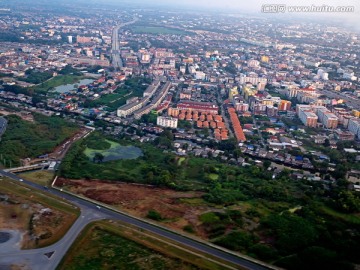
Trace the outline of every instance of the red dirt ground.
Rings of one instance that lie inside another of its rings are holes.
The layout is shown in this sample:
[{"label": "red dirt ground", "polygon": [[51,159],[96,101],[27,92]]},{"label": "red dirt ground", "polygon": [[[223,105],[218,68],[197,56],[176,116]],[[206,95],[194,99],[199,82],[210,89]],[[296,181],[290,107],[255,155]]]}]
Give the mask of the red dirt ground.
[{"label": "red dirt ground", "polygon": [[212,209],[206,203],[202,203],[192,204],[182,201],[182,199],[189,199],[191,198],[200,199],[203,193],[199,192],[180,192],[168,189],[136,184],[118,183],[96,180],[74,180],[58,178],[56,185],[60,187],[65,187],[75,193],[81,194],[89,198],[111,205],[115,206],[128,213],[139,217],[146,217],[149,210],[154,210],[160,213],[163,218],[167,220],[161,223],[172,228],[182,230],[185,225],[191,224],[195,229],[197,235],[204,237],[204,233],[199,226],[201,223],[198,218],[199,215]]}]

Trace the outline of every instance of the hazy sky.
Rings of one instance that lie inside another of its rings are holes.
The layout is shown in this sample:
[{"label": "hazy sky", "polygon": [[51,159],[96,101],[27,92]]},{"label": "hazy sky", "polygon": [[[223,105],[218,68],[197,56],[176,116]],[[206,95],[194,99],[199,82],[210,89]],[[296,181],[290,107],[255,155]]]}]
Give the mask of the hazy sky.
[{"label": "hazy sky", "polygon": [[[290,18],[294,17],[301,18],[301,17],[308,18],[325,18],[339,20],[346,25],[348,25],[352,28],[355,28],[360,31],[360,0],[298,0],[249,0],[245,1],[241,0],[132,0],[133,3],[143,3],[148,6],[154,5],[173,6],[181,8],[195,8],[199,11],[199,8],[218,10],[219,12],[228,11],[235,13],[254,13],[261,16],[265,15],[261,11],[262,6],[266,4],[284,4],[288,6],[292,5],[297,6],[303,6],[312,5],[319,6],[323,5],[334,6],[354,6],[356,12],[350,13],[289,13],[285,12],[284,14],[266,14],[266,16],[282,16]],[[113,0],[111,1],[120,3],[123,0]]]},{"label": "hazy sky", "polygon": [[234,9],[255,12],[260,12],[262,4],[276,4],[299,5],[320,5],[345,6],[351,5],[357,7],[358,10],[360,6],[360,0],[345,0],[341,1],[337,0],[294,0],[252,0],[248,1],[236,0],[154,0],[150,1],[142,0],[134,0],[134,2],[146,2],[149,4],[153,3],[171,5],[204,7],[209,8],[219,8]]}]

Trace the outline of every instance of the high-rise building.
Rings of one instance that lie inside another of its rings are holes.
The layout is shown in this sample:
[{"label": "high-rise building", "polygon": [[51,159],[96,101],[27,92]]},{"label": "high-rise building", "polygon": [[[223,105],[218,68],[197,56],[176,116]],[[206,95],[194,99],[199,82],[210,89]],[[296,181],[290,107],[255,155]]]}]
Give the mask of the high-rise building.
[{"label": "high-rise building", "polygon": [[157,119],[157,125],[165,127],[176,128],[177,128],[178,124],[178,119],[176,118],[160,116],[158,116]]},{"label": "high-rise building", "polygon": [[299,114],[299,117],[301,121],[302,121],[305,126],[312,127],[316,127],[317,125],[318,118],[316,114],[309,110],[301,110]]},{"label": "high-rise building", "polygon": [[281,111],[289,111],[291,108],[291,101],[285,100],[281,100],[278,106],[278,110]]},{"label": "high-rise building", "polygon": [[354,134],[360,138],[360,120],[356,118],[354,118],[349,120],[348,129],[350,132]]},{"label": "high-rise building", "polygon": [[68,42],[68,43],[72,44],[70,43],[73,43],[73,37],[71,36],[67,36]]},{"label": "high-rise building", "polygon": [[232,87],[234,88],[229,89],[229,99],[232,100],[235,95],[238,95],[238,90],[237,86]]}]

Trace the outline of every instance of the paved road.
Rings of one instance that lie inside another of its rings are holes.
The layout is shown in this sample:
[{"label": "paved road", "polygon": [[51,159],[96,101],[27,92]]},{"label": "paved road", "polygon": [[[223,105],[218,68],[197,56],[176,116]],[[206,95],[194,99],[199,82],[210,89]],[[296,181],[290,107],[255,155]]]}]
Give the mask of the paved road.
[{"label": "paved road", "polygon": [[340,92],[336,92],[327,90],[322,90],[319,92],[327,96],[332,98],[341,99],[345,100],[346,104],[351,106],[355,109],[359,110],[360,108],[360,100],[359,98],[355,98],[349,97],[345,95]]},{"label": "paved road", "polygon": [[[72,244],[76,237],[87,224],[95,220],[106,219],[118,220],[135,226],[184,245],[236,264],[243,269],[251,269],[258,270],[276,268],[261,265],[214,247],[177,234],[166,229],[145,222],[141,220],[97,205],[93,203],[54,189],[50,189],[44,190],[43,186],[24,180],[22,182],[32,187],[61,197],[77,206],[81,208],[81,215],[67,233],[60,241],[53,245],[45,248],[33,250],[23,250],[15,252],[6,250],[0,250],[0,264],[5,264],[9,262],[27,262],[32,266],[32,270],[55,269],[56,267]],[[22,179],[15,175],[0,170],[0,174],[18,181]],[[44,255],[44,253],[56,251],[49,259]]]},{"label": "paved road", "polygon": [[112,33],[112,64],[114,68],[119,68],[123,67],[123,63],[121,58],[120,55],[119,33],[119,29],[125,26],[136,22],[138,20],[136,19],[132,20],[132,21],[115,26]]}]

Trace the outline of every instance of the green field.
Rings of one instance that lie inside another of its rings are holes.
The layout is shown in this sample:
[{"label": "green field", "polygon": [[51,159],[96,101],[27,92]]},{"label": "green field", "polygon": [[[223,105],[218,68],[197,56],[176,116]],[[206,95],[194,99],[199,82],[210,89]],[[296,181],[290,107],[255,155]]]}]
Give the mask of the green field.
[{"label": "green field", "polygon": [[89,99],[84,102],[84,107],[89,108],[95,108],[101,106],[106,106],[108,111],[115,111],[119,107],[125,104],[127,99],[134,97],[141,97],[144,91],[147,87],[150,81],[147,79],[134,77],[125,81],[124,85],[118,87],[112,94],[104,95],[97,99],[93,100]]},{"label": "green field", "polygon": [[46,92],[58,86],[75,83],[85,78],[85,76],[67,75],[59,75],[45,82],[30,88],[32,89],[36,92]]},{"label": "green field", "polygon": [[23,173],[19,174],[19,176],[35,183],[45,186],[49,185],[54,178],[54,171],[44,170],[38,170],[40,171],[35,171]]},{"label": "green field", "polygon": [[135,159],[141,156],[143,154],[142,153],[141,149],[133,146],[123,146],[118,143],[112,141],[106,140],[107,144],[108,142],[110,146],[110,148],[103,150],[94,149],[87,147],[84,152],[87,157],[92,161],[96,153],[101,153],[104,157],[103,162],[122,159]]},{"label": "green field", "polygon": [[192,33],[185,31],[177,29],[164,27],[158,26],[145,26],[137,25],[130,28],[132,29],[133,33],[140,34],[160,34],[179,35],[188,35]]},{"label": "green field", "polygon": [[218,260],[214,260],[211,256],[197,252],[193,253],[189,248],[185,248],[178,244],[174,245],[173,243],[145,231],[141,231],[126,224],[115,222],[102,221],[91,224],[83,231],[60,264],[57,268],[58,270],[105,269],[147,269],[151,270],[156,269],[160,270],[177,269],[187,270],[194,269],[224,270],[229,269],[242,269]]}]

